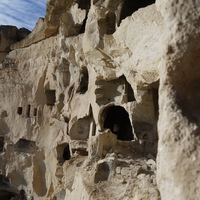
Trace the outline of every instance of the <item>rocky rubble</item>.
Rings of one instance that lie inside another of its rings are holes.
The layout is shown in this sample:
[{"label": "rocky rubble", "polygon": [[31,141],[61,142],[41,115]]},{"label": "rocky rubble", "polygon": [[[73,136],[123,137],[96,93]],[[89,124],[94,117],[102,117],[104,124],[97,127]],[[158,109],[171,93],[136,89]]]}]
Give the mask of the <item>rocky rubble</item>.
[{"label": "rocky rubble", "polygon": [[[146,199],[150,200],[169,199],[198,199],[198,83],[198,31],[197,26],[199,18],[196,14],[199,2],[195,0],[185,4],[181,1],[175,3],[171,0],[166,1],[110,0],[103,1],[99,0],[47,0],[47,12],[44,19],[40,18],[33,31],[22,40],[15,38],[20,31],[13,27],[9,34],[1,32],[1,52],[0,79],[0,199],[11,199],[72,200],[77,199],[92,200],[111,200]],[[195,100],[192,99],[195,92]]]}]

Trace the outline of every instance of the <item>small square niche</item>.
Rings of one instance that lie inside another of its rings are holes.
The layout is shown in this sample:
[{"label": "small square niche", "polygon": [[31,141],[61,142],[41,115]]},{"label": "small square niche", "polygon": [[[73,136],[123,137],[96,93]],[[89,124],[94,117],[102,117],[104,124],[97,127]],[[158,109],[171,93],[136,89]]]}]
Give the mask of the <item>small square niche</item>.
[{"label": "small square niche", "polygon": [[46,100],[46,104],[50,106],[51,106],[55,105],[56,99],[56,90],[45,90]]}]

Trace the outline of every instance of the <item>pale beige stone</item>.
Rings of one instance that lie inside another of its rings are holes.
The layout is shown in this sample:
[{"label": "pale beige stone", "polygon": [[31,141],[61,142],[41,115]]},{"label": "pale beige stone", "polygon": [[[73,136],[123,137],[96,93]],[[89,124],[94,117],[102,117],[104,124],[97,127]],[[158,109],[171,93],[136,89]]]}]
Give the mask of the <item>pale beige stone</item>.
[{"label": "pale beige stone", "polygon": [[44,200],[61,199],[106,199],[110,200],[117,199],[122,200],[131,199],[135,200],[142,199],[159,200],[160,196],[155,182],[156,170],[154,161],[148,161],[149,155],[155,159],[157,152],[157,135],[159,66],[163,53],[160,49],[163,30],[163,17],[154,5],[145,4],[142,9],[139,3],[134,4],[134,9],[127,17],[125,11],[131,6],[124,6],[123,0],[92,0],[73,0],[69,1],[47,0],[47,12],[44,19],[40,18],[35,28],[30,35],[23,40],[10,46],[12,50],[0,65],[0,151],[0,169],[3,176],[10,178],[10,183],[16,190],[16,196],[22,196],[23,190],[27,199],[31,198]]},{"label": "pale beige stone", "polygon": [[199,149],[199,84],[198,84],[200,76],[199,69],[199,46],[200,30],[197,25],[200,19],[198,14],[200,9],[199,5],[200,1],[187,1],[189,2],[179,1],[165,1],[165,3],[158,1],[159,5],[159,10],[161,10],[164,20],[164,28],[163,41],[165,42],[165,46],[163,46],[163,54],[160,66],[160,85],[159,98],[160,113],[158,127],[159,136],[158,153],[158,169],[157,180],[162,199],[174,199],[178,200],[193,199],[198,199],[200,194],[199,185],[199,156],[200,158]]}]

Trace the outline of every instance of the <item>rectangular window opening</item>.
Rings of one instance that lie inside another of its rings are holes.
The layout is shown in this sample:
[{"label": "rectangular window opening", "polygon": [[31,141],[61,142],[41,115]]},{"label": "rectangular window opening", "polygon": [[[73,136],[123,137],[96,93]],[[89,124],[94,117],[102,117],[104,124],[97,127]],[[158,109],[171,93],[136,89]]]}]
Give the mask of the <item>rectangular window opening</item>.
[{"label": "rectangular window opening", "polygon": [[31,105],[27,105],[26,112],[26,117],[30,117],[30,115]]},{"label": "rectangular window opening", "polygon": [[37,116],[37,108],[34,108],[33,115],[36,116]]},{"label": "rectangular window opening", "polygon": [[17,112],[18,115],[22,115],[22,107],[18,107]]},{"label": "rectangular window opening", "polygon": [[56,91],[54,90],[45,90],[46,98],[46,104],[50,106],[51,106],[55,105],[56,99]]}]

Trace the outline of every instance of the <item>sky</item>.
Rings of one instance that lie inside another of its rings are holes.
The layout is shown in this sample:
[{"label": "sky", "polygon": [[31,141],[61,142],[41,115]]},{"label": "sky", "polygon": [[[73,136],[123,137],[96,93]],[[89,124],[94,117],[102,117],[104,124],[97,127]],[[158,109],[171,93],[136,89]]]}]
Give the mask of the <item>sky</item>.
[{"label": "sky", "polygon": [[0,25],[12,25],[17,27],[20,28],[24,27],[32,31],[32,30],[37,22],[39,17],[44,17],[46,12],[46,4],[47,0],[0,0]]}]

